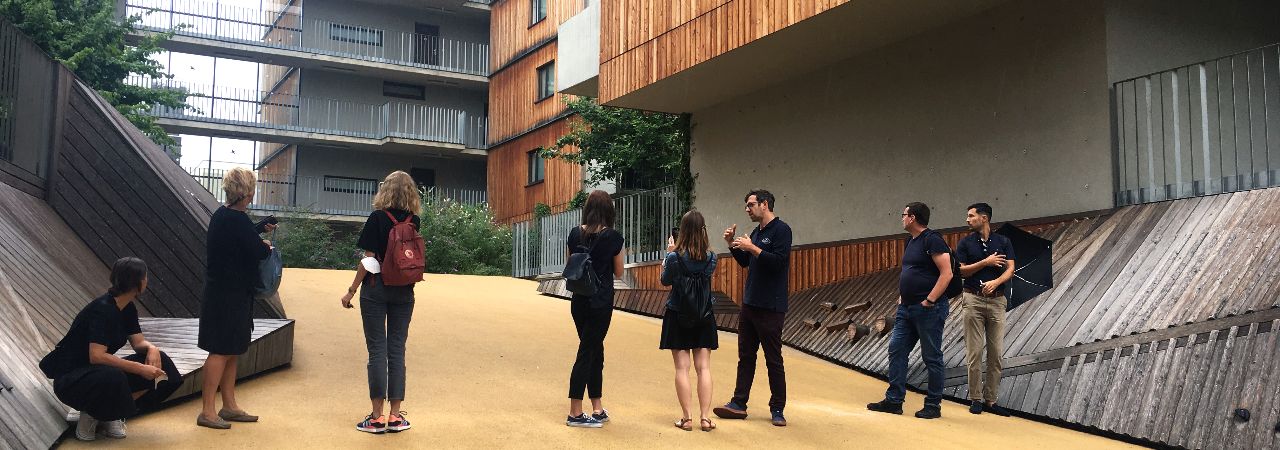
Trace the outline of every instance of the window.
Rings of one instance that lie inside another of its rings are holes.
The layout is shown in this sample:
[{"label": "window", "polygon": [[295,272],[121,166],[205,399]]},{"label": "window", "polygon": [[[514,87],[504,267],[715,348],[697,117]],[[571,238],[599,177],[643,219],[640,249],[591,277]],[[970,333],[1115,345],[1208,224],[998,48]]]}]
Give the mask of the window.
[{"label": "window", "polygon": [[425,88],[419,85],[415,85],[384,81],[383,88],[383,96],[392,97],[414,100],[425,100]]},{"label": "window", "polygon": [[378,180],[325,175],[323,181],[323,187],[325,192],[329,192],[359,194],[371,195],[376,194],[379,182]]},{"label": "window", "polygon": [[537,149],[531,151],[527,154],[528,162],[528,184],[531,185],[541,182],[545,179],[545,159],[541,157]]},{"label": "window", "polygon": [[542,66],[537,69],[537,80],[538,88],[536,101],[540,101],[550,97],[555,93],[555,80],[554,76],[555,66],[554,60]]},{"label": "window", "polygon": [[531,21],[530,22],[531,25],[535,24],[545,19],[547,12],[546,0],[530,0]]},{"label": "window", "polygon": [[383,46],[383,31],[376,29],[358,26],[334,23],[336,24],[330,24],[330,38],[335,41],[338,41],[379,47]]}]

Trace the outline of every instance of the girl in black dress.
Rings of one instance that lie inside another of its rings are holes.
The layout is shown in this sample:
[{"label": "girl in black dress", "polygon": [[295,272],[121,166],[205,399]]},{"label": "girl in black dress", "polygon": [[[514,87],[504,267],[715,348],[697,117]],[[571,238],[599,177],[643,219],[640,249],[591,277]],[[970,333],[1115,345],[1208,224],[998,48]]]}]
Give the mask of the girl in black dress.
[{"label": "girl in black dress", "polygon": [[[207,269],[199,322],[198,347],[209,352],[203,371],[202,410],[197,419],[197,425],[217,429],[230,429],[230,422],[255,422],[258,418],[239,408],[235,395],[237,356],[246,352],[251,338],[254,289],[259,280],[258,263],[270,254],[270,243],[261,239],[259,233],[273,231],[276,225],[265,224],[258,230],[245,212],[254,197],[256,182],[253,173],[246,169],[237,167],[229,171],[222,180],[227,202],[211,216],[207,237]],[[223,400],[223,408],[215,413],[215,402],[219,389]]]},{"label": "girl in black dress", "polygon": [[[689,406],[691,399],[691,388],[688,375],[691,360],[697,374],[698,396],[700,411],[700,428],[704,431],[710,431],[716,427],[710,418],[713,383],[709,364],[711,351],[718,348],[718,336],[715,322],[705,322],[691,328],[682,327],[678,322],[678,313],[673,290],[668,300],[662,321],[660,349],[671,349],[675,366],[675,384],[679,403],[683,413],[682,418],[675,422],[675,426],[687,431],[693,429]],[[716,266],[716,256],[710,249],[703,216],[698,211],[689,211],[682,217],[676,238],[668,240],[667,255],[662,264],[661,283],[665,286],[672,286],[678,277],[687,273],[696,276],[711,278]]]}]

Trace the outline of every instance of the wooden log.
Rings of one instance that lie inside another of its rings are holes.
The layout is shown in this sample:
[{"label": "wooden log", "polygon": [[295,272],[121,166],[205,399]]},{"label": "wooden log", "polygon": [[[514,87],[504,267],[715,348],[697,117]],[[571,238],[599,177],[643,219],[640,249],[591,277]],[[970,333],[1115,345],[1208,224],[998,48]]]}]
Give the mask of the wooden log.
[{"label": "wooden log", "polygon": [[803,321],[806,326],[812,329],[818,329],[821,325],[819,321],[815,319],[809,318],[811,319],[806,319]]},{"label": "wooden log", "polygon": [[834,302],[821,302],[820,306],[830,311],[834,311],[836,310],[836,306]]},{"label": "wooden log", "polygon": [[870,334],[870,326],[863,324],[854,324],[851,320],[847,327],[847,334],[853,342],[857,342],[862,338]]},{"label": "wooden log", "polygon": [[848,319],[844,319],[842,320],[837,320],[832,323],[829,323],[826,327],[826,331],[831,332],[838,331],[847,327],[852,321]]},{"label": "wooden log", "polygon": [[865,311],[870,308],[872,302],[868,301],[863,302],[849,305],[843,308],[843,311],[851,315],[860,313]]},{"label": "wooden log", "polygon": [[894,321],[894,316],[891,314],[876,319],[873,324],[873,328],[879,336],[883,336],[893,329]]}]

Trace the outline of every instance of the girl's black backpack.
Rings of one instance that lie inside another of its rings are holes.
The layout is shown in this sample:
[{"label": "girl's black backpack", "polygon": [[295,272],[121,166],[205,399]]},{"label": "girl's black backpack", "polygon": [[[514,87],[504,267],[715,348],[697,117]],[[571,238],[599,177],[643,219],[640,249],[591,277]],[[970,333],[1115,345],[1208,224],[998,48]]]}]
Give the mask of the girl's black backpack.
[{"label": "girl's black backpack", "polygon": [[713,312],[713,301],[711,296],[710,277],[701,271],[695,272],[689,270],[682,256],[677,253],[677,259],[683,271],[676,279],[672,287],[675,305],[677,309],[677,323],[684,328],[693,328],[714,321]]}]

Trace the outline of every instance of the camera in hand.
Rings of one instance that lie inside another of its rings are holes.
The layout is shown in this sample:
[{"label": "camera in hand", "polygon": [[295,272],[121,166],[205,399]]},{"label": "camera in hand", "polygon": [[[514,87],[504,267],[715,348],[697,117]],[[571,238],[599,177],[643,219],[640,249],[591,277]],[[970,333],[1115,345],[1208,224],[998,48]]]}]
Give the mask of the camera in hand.
[{"label": "camera in hand", "polygon": [[269,224],[274,225],[278,224],[278,219],[274,215],[270,215],[263,219],[256,224],[256,228],[260,229],[264,227],[264,225]]}]

